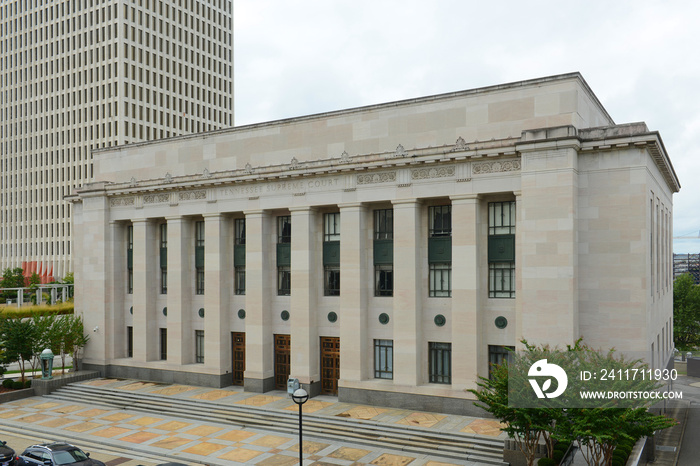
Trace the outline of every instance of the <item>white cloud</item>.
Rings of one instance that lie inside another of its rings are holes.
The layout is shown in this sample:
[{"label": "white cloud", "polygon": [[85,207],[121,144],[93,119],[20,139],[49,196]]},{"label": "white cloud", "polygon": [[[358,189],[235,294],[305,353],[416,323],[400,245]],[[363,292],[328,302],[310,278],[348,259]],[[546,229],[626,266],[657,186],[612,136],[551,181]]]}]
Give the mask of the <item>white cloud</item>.
[{"label": "white cloud", "polygon": [[[700,197],[700,185],[692,182],[700,176],[700,108],[700,62],[696,59],[700,36],[700,3],[690,0],[672,2],[642,1],[508,1],[326,0],[234,0],[235,110],[238,125],[479,87],[575,71],[580,71],[617,124],[645,120],[651,130],[659,130],[684,188],[675,197],[675,231],[700,230],[700,216],[694,206]],[[700,252],[700,240],[693,246],[680,252]]]}]

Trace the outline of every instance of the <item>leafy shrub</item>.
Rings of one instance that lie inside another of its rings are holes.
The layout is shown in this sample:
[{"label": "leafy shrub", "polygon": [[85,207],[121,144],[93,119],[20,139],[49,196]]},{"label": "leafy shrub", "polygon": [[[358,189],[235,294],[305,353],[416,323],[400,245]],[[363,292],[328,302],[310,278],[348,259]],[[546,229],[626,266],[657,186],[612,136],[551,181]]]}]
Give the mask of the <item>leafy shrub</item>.
[{"label": "leafy shrub", "polygon": [[540,466],[557,466],[558,462],[553,459],[544,457],[539,459],[537,465]]},{"label": "leafy shrub", "polygon": [[560,449],[558,450],[555,449],[553,452],[552,456],[553,458],[556,462],[556,464],[559,464],[563,458],[565,453],[565,451]]},{"label": "leafy shrub", "polygon": [[32,382],[32,381],[33,380],[29,379],[25,381],[24,386],[26,388],[31,388]]},{"label": "leafy shrub", "polygon": [[3,379],[2,386],[5,388],[12,389],[13,387],[14,380],[12,379],[5,379],[4,381]]},{"label": "leafy shrub", "polygon": [[24,387],[24,382],[20,380],[17,380],[13,382],[12,388],[16,390],[25,388]]}]

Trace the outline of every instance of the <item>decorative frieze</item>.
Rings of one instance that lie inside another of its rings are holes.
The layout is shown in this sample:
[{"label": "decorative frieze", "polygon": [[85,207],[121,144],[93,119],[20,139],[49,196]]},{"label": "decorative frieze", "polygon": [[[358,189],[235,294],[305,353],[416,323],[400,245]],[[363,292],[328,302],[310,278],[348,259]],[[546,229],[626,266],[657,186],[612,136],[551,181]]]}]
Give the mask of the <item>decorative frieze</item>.
[{"label": "decorative frieze", "polygon": [[396,181],[396,171],[389,171],[387,172],[361,174],[357,175],[357,184],[360,185],[372,184],[394,182]]},{"label": "decorative frieze", "polygon": [[504,161],[498,161],[488,162],[474,163],[472,170],[474,175],[503,172],[515,171],[519,171],[521,168],[521,164],[520,160],[508,160]]},{"label": "decorative frieze", "polygon": [[455,177],[455,166],[438,166],[436,167],[423,168],[415,169],[411,170],[411,179],[414,180],[430,179],[435,178],[440,178]]},{"label": "decorative frieze", "polygon": [[117,198],[112,198],[110,202],[111,207],[124,206],[134,206],[135,204],[135,198],[133,197],[121,197]]},{"label": "decorative frieze", "polygon": [[166,193],[158,193],[156,194],[148,194],[143,196],[143,203],[146,204],[167,203],[170,199],[170,194]]},{"label": "decorative frieze", "polygon": [[196,191],[184,191],[178,193],[178,197],[180,201],[197,200],[201,200],[206,199],[206,190],[198,190]]}]

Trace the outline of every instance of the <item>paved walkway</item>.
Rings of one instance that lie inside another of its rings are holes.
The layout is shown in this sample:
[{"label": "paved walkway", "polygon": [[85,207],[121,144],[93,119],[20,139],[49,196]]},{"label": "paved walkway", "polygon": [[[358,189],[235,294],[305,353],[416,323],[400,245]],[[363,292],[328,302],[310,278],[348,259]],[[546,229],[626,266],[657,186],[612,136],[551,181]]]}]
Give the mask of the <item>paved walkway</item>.
[{"label": "paved walkway", "polygon": [[[128,449],[136,453],[155,454],[178,462],[213,464],[253,464],[261,466],[282,466],[298,464],[299,446],[297,434],[272,433],[253,428],[239,428],[203,419],[196,421],[134,411],[53,399],[49,397],[34,397],[0,405],[0,425],[33,433],[48,440],[64,439],[80,444],[80,440]],[[505,439],[497,421],[472,417],[420,412],[398,409],[356,405],[337,401],[334,397],[320,396],[308,401],[303,408],[305,414],[370,421],[398,426],[412,426],[440,432],[458,432],[491,439]],[[283,392],[273,392],[262,395],[245,392],[239,387],[216,389],[179,385],[167,385],[117,379],[95,379],[82,384],[135,393],[159,395],[175,399],[204,400],[225,405],[246,405],[269,411],[280,410],[298,412],[298,406]],[[478,465],[472,461],[447,461],[439,457],[357,445],[350,442],[331,441],[305,435],[303,445],[304,464],[349,466],[369,464],[391,466],[398,465],[425,466]]]}]

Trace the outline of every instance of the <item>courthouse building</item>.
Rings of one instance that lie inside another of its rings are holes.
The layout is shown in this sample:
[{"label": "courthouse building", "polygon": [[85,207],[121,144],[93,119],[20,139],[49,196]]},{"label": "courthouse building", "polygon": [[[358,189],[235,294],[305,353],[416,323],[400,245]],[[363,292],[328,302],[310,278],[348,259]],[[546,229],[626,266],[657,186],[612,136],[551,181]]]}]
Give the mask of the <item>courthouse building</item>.
[{"label": "courthouse building", "polygon": [[531,343],[570,344],[582,335],[589,346],[645,352],[652,367],[665,367],[672,353],[672,195],[681,188],[659,134],[642,123],[615,124],[579,73],[545,78],[98,150],[94,154],[94,181],[70,197],[74,208],[76,312],[83,316],[90,337],[83,365],[109,376],[214,386],[243,385],[246,391],[261,392],[285,388],[288,377],[296,377],[313,394],[338,394],[339,400],[467,413],[470,387],[524,337]]}]

